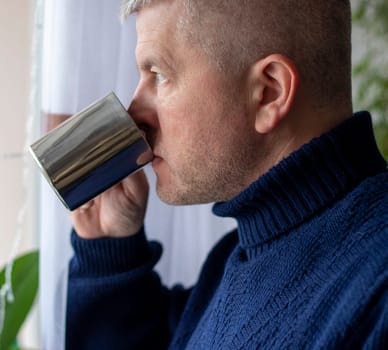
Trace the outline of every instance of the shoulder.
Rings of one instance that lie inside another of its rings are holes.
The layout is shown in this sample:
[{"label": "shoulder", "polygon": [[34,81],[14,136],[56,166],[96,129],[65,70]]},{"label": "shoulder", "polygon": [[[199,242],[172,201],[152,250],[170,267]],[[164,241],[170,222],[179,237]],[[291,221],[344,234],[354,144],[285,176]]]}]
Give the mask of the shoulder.
[{"label": "shoulder", "polygon": [[387,285],[388,281],[388,171],[368,179],[361,183],[353,192],[348,199],[347,213],[348,235],[344,242],[348,247],[353,256],[357,257],[359,262],[365,262],[359,264],[356,275],[361,274],[366,274],[373,276],[375,282]]},{"label": "shoulder", "polygon": [[361,344],[370,345],[379,350],[382,342],[387,342],[388,328],[388,171],[364,180],[350,195],[347,208],[348,212],[350,233],[347,237],[346,244],[354,258],[346,275],[341,276],[347,281],[346,286],[343,291],[343,298],[349,297],[346,309],[354,307],[352,318],[352,326],[347,338],[348,344]]},{"label": "shoulder", "polygon": [[387,237],[388,223],[388,171],[382,173],[369,178],[360,183],[344,200],[345,209],[349,218],[349,222],[354,230],[368,231],[385,233]]}]

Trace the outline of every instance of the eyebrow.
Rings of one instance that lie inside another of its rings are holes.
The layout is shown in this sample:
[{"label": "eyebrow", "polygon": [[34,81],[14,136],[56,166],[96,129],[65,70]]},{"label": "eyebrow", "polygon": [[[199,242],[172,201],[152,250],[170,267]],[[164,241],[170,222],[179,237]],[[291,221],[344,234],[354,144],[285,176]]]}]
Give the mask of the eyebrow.
[{"label": "eyebrow", "polygon": [[[141,59],[140,62],[137,62],[137,68],[140,72],[143,71],[147,71],[152,67],[154,66],[159,67],[165,69],[169,71],[173,71],[172,65],[167,61],[171,61],[171,60],[168,56],[166,60],[162,55],[157,55],[153,53],[152,53],[144,55],[144,59]],[[166,54],[169,55],[169,53]]]},{"label": "eyebrow", "polygon": [[156,66],[160,66],[160,64],[158,60],[152,57],[145,59],[139,63],[138,62],[137,66],[140,72],[141,71],[148,71],[151,67]]}]

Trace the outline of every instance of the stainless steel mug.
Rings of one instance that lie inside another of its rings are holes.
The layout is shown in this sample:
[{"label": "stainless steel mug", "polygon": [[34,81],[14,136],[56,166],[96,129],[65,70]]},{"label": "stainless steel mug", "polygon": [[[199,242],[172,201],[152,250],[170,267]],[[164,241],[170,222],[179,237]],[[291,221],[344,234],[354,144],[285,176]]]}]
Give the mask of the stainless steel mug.
[{"label": "stainless steel mug", "polygon": [[141,168],[153,158],[152,152],[144,137],[115,94],[113,92],[97,101],[87,108],[76,114],[41,138],[30,146],[30,151],[50,185],[67,208],[73,210],[92,199],[130,174]]}]

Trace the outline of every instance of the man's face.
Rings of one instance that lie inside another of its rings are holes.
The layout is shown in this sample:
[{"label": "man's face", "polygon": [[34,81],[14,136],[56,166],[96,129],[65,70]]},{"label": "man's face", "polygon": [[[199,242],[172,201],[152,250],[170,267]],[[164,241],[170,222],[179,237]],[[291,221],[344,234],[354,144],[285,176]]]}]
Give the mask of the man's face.
[{"label": "man's face", "polygon": [[177,21],[182,12],[181,5],[176,1],[164,1],[142,9],[137,18],[137,30],[138,38],[136,57],[140,73],[140,80],[129,112],[146,135],[155,155],[152,165],[157,177],[157,190],[161,199],[170,204],[192,204],[226,200],[237,194],[254,180],[255,157],[257,146],[257,134],[254,128],[254,121],[246,110],[246,100],[243,84],[236,82],[233,89],[223,74],[202,50],[198,45],[190,45],[177,30]]}]

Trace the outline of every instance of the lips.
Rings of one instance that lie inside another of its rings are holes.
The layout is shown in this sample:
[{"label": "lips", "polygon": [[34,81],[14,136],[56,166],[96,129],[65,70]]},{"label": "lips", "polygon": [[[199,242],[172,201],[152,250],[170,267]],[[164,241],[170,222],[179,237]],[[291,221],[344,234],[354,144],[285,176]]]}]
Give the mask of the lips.
[{"label": "lips", "polygon": [[162,162],[162,158],[157,156],[154,156],[153,160],[152,161],[152,165],[153,167],[156,166],[161,162]]},{"label": "lips", "polygon": [[149,132],[146,130],[141,129],[141,132],[143,136],[146,140],[152,150],[153,154],[153,164],[155,160],[155,164],[156,163],[160,162],[163,158],[158,150],[155,146],[155,137],[153,133]]}]

